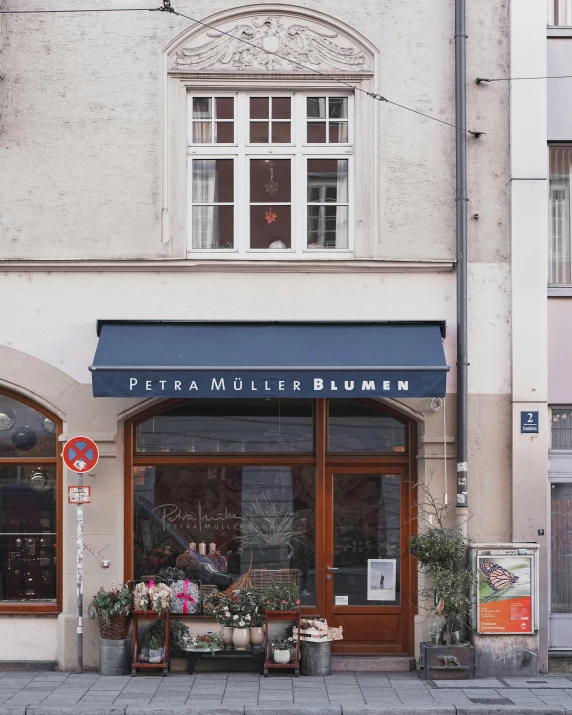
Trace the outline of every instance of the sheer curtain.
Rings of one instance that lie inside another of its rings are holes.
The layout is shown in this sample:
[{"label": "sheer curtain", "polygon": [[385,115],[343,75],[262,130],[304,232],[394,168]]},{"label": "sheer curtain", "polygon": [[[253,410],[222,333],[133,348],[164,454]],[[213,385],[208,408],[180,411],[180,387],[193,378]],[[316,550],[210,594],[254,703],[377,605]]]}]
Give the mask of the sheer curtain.
[{"label": "sheer curtain", "polygon": [[220,247],[220,234],[219,219],[217,207],[213,205],[218,199],[218,178],[216,160],[211,159],[193,160],[193,248],[200,249],[214,249]]},{"label": "sheer curtain", "polygon": [[570,175],[572,163],[572,147],[551,147],[550,151],[549,224],[550,241],[549,252],[549,284],[571,284],[570,207]]}]

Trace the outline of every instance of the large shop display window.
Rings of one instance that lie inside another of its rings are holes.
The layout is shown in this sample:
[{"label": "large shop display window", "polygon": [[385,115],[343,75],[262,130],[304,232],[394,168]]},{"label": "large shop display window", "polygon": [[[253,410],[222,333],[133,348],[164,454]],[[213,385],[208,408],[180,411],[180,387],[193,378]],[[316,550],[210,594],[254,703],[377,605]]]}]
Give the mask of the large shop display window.
[{"label": "large shop display window", "polygon": [[46,612],[58,610],[59,526],[59,472],[57,460],[57,443],[59,424],[55,417],[17,395],[0,393],[0,612],[13,611],[34,611]]},{"label": "large shop display window", "polygon": [[349,400],[259,399],[172,401],[161,411],[132,424],[133,458],[131,478],[134,537],[132,544],[132,571],[126,575],[139,580],[153,578],[161,569],[178,565],[190,578],[225,589],[249,569],[290,569],[296,572],[302,606],[330,609],[341,603],[351,607],[398,607],[401,601],[402,549],[407,529],[403,530],[403,492],[408,461],[409,427],[372,401]]}]

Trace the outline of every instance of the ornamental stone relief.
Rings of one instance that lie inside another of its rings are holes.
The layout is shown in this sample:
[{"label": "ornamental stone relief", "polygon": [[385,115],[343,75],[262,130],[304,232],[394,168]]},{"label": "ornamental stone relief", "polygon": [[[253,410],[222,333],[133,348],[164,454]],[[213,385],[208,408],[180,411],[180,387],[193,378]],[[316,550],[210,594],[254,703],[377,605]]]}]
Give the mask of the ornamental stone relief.
[{"label": "ornamental stone relief", "polygon": [[[211,29],[192,40],[192,46],[182,48],[174,57],[174,69],[192,71],[202,70],[295,71],[304,72],[298,63],[314,69],[354,72],[366,69],[367,58],[365,53],[346,37],[317,25],[302,24],[294,18],[276,15],[271,16],[247,18],[240,24],[220,27],[224,34]],[[199,44],[206,36],[207,40]]]}]

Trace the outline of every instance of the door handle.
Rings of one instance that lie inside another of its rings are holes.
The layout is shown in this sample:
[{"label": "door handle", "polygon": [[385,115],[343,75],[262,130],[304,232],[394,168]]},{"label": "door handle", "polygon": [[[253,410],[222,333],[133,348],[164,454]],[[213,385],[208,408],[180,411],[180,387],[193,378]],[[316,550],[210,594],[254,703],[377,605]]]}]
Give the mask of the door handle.
[{"label": "door handle", "polygon": [[329,571],[334,571],[338,570],[338,567],[336,567],[326,566],[326,570]]}]

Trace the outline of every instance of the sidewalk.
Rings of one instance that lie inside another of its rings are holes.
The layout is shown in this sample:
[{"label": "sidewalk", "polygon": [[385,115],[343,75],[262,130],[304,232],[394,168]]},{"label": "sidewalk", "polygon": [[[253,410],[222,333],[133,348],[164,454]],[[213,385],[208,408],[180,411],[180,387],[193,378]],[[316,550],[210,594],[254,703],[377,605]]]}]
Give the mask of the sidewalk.
[{"label": "sidewalk", "polygon": [[533,678],[490,678],[471,681],[423,682],[413,673],[377,673],[335,674],[327,678],[272,675],[267,678],[249,674],[212,674],[122,677],[103,677],[90,673],[80,675],[55,672],[0,672],[0,715],[192,715],[372,715],[415,715],[423,713],[430,715],[488,715],[492,713],[512,713],[572,715],[572,676],[550,675]]}]

